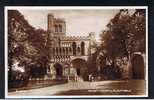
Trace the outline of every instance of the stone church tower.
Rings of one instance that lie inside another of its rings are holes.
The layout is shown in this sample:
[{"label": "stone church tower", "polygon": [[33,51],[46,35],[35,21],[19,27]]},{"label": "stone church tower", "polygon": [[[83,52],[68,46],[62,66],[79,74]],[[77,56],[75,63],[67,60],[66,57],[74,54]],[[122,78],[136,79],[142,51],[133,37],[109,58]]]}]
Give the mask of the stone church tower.
[{"label": "stone church tower", "polygon": [[64,20],[63,19],[55,18],[54,17],[52,14],[48,14],[48,32],[50,32],[53,37],[61,37],[66,35],[66,24]]},{"label": "stone church tower", "polygon": [[[51,75],[52,79],[62,79],[72,75],[71,73],[73,73],[74,76],[73,77],[77,75],[79,77],[84,77],[86,70],[88,56],[90,53],[90,46],[92,42],[93,34],[95,33],[90,33],[89,36],[66,36],[66,24],[65,20],[57,18],[54,17],[53,14],[48,14],[47,18],[48,22],[48,28],[50,43],[50,68],[48,68],[47,73],[49,73]],[[74,71],[70,71],[72,67]]]}]

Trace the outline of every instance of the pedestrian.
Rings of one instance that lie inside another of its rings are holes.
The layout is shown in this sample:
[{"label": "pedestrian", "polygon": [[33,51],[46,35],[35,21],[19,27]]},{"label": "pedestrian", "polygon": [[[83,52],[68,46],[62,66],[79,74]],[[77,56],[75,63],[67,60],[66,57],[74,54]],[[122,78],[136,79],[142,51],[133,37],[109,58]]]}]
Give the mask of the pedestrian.
[{"label": "pedestrian", "polygon": [[89,74],[88,77],[89,81],[91,81],[92,74]]}]

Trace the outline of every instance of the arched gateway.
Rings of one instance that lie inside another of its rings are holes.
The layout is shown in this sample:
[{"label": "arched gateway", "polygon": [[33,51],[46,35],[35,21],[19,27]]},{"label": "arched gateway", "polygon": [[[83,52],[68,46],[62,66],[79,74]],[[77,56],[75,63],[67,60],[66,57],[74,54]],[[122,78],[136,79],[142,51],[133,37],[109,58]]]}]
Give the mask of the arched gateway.
[{"label": "arched gateway", "polygon": [[56,74],[56,78],[58,79],[62,77],[63,73],[63,68],[61,64],[57,63],[55,63],[54,66]]},{"label": "arched gateway", "polygon": [[85,77],[86,72],[87,68],[87,64],[86,60],[79,58],[77,58],[71,61],[72,68],[73,67],[75,69],[75,73],[73,74],[75,74],[79,77],[84,79]]},{"label": "arched gateway", "polygon": [[141,54],[135,53],[135,55],[134,53],[131,61],[132,67],[132,75],[133,79],[144,79],[145,77],[145,67],[144,58]]},{"label": "arched gateway", "polygon": [[75,59],[74,59],[68,63],[61,62],[61,63],[56,62],[56,63],[51,64],[49,73],[52,79],[62,79],[73,80],[77,81],[78,79],[75,78],[81,78],[79,79],[85,80],[86,78],[87,65],[87,61],[85,59],[77,58]]}]

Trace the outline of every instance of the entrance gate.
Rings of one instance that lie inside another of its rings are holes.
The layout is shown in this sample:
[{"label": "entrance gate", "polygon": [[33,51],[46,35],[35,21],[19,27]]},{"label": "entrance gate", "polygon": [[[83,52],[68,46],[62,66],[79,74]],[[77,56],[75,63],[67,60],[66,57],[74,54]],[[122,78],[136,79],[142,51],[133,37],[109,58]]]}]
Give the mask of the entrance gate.
[{"label": "entrance gate", "polygon": [[57,63],[54,65],[54,66],[56,73],[56,77],[57,79],[62,78],[63,73],[63,69],[61,64]]},{"label": "entrance gate", "polygon": [[132,65],[132,71],[133,79],[144,79],[145,77],[145,69],[144,71],[145,67],[144,64],[144,60],[142,56],[143,55],[138,54],[134,54],[134,55],[131,61]]}]

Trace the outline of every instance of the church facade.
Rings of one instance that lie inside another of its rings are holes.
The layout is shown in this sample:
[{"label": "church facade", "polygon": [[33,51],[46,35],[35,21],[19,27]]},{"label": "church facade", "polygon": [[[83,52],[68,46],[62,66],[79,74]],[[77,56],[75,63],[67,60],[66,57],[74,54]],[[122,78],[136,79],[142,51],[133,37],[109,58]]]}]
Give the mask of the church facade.
[{"label": "church facade", "polygon": [[48,75],[53,79],[59,79],[74,76],[84,76],[86,72],[88,55],[92,54],[91,53],[91,49],[90,48],[93,42],[94,38],[94,33],[89,33],[89,35],[87,36],[67,36],[66,33],[66,23],[64,19],[55,18],[53,15],[54,14],[48,14],[48,27],[50,46],[50,66],[47,71]]}]

